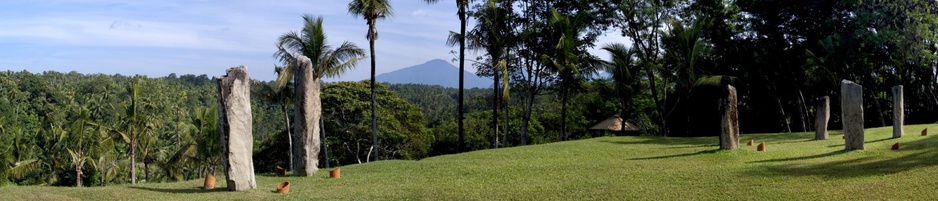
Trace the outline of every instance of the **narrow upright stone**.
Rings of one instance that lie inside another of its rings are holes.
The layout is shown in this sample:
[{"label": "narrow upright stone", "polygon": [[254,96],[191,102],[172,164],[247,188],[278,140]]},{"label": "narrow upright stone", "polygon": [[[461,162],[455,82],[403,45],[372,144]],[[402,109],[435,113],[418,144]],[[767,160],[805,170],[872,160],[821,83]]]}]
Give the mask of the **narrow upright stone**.
[{"label": "narrow upright stone", "polygon": [[817,100],[816,115],[816,124],[815,122],[816,127],[815,131],[816,131],[815,139],[820,140],[829,139],[829,134],[827,130],[830,116],[830,98],[827,96],[823,96]]},{"label": "narrow upright stone", "polygon": [[218,124],[220,132],[220,139],[223,149],[223,157],[228,190],[233,191],[239,191],[257,188],[256,185],[252,156],[253,152],[252,115],[250,99],[250,83],[246,66],[229,68],[226,75],[218,79],[220,109],[219,110],[219,119]]},{"label": "narrow upright stone", "polygon": [[739,131],[737,107],[737,103],[736,88],[728,84],[726,88],[727,95],[724,101],[724,112],[722,120],[722,131],[720,137],[720,149],[735,149],[739,147]]},{"label": "narrow upright stone", "polygon": [[295,93],[294,103],[295,107],[293,143],[295,143],[293,152],[294,160],[294,167],[293,168],[295,176],[311,176],[318,171],[318,155],[320,151],[320,116],[321,112],[320,89],[320,80],[314,78],[311,60],[307,57],[297,54],[296,56],[297,60],[294,73]]},{"label": "narrow upright stone", "polygon": [[894,115],[893,134],[893,138],[900,138],[904,133],[903,127],[904,123],[904,106],[903,85],[897,85],[892,88],[894,103],[893,111]]},{"label": "narrow upright stone", "polygon": [[859,85],[851,81],[843,80],[841,87],[841,95],[842,119],[845,143],[845,149],[847,150],[864,149],[864,123],[862,86]]}]

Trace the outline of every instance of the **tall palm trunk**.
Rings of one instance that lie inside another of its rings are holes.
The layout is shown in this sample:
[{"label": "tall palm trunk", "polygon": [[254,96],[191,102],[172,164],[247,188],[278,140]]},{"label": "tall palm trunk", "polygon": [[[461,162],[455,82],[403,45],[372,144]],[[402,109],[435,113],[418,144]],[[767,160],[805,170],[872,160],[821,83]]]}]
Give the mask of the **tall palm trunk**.
[{"label": "tall palm trunk", "polygon": [[665,119],[665,110],[661,100],[659,100],[659,96],[656,79],[649,64],[645,64],[645,70],[647,79],[649,80],[650,90],[652,94],[652,98],[656,106],[657,112],[659,113],[658,117],[658,121],[661,126],[659,131],[662,136],[667,136],[668,132],[667,123]]},{"label": "tall palm trunk", "polygon": [[499,81],[498,70],[495,63],[495,56],[492,60],[493,64],[494,82],[493,88],[494,90],[493,97],[494,101],[493,102],[493,117],[492,121],[494,129],[494,135],[493,148],[498,148],[499,143],[498,140],[499,136],[498,113],[498,109],[500,104],[499,87]]},{"label": "tall palm trunk", "polygon": [[566,122],[567,108],[569,91],[568,89],[564,89],[562,93],[562,98],[561,119],[561,127],[560,140],[562,141],[566,140],[567,133],[566,132]]},{"label": "tall palm trunk", "polygon": [[460,36],[459,40],[460,48],[460,53],[459,57],[460,62],[459,67],[460,71],[459,72],[458,107],[458,123],[459,151],[463,151],[467,150],[465,146],[464,121],[464,77],[463,73],[465,69],[465,49],[466,17],[466,13],[465,8],[467,5],[461,2],[457,2],[459,3],[458,7],[459,7],[458,13],[460,20]]},{"label": "tall palm trunk", "polygon": [[532,88],[529,92],[525,105],[525,107],[524,116],[522,120],[521,134],[521,144],[525,146],[527,142],[526,138],[527,130],[528,126],[531,116],[533,108],[533,105],[535,93],[533,89]]},{"label": "tall palm trunk", "polygon": [[377,108],[376,103],[376,96],[375,73],[376,69],[375,46],[375,40],[374,36],[375,28],[375,20],[369,20],[369,31],[370,35],[369,39],[371,59],[371,78],[370,82],[371,88],[371,95],[372,103],[371,101],[372,113],[372,120],[373,142],[373,156],[375,161],[377,161],[379,154],[377,132],[377,117],[376,112]]},{"label": "tall palm trunk", "polygon": [[131,158],[130,170],[131,184],[136,184],[136,170],[135,166],[136,162],[135,158],[136,144],[135,132],[133,128],[131,128],[130,150],[130,160]]},{"label": "tall palm trunk", "polygon": [[281,104],[281,108],[284,114],[286,126],[286,130],[288,135],[288,143],[289,147],[288,147],[290,151],[288,151],[289,157],[289,166],[290,170],[293,170],[295,166],[294,167],[293,153],[292,132],[291,133],[292,128],[290,124],[288,112],[286,105]]}]

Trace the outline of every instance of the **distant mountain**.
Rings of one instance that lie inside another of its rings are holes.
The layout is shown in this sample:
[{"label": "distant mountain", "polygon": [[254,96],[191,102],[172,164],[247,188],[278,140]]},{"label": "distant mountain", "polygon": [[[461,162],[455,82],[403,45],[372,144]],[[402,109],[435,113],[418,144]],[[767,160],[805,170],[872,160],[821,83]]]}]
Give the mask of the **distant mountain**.
[{"label": "distant mountain", "polygon": [[[459,78],[457,73],[460,69],[446,61],[439,59],[435,59],[419,65],[413,66],[382,74],[376,76],[377,82],[385,82],[399,84],[403,84],[412,83],[417,84],[438,85],[450,88],[458,88],[458,82]],[[492,82],[489,78],[483,78],[469,72],[464,71],[464,88],[491,88]]]}]

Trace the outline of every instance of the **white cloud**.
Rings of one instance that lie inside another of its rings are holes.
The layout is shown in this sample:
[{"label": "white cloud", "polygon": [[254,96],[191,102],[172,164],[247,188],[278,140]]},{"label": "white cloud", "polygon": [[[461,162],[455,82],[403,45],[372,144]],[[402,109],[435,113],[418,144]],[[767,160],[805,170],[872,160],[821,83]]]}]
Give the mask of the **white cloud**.
[{"label": "white cloud", "polygon": [[427,17],[427,13],[426,11],[422,9],[418,9],[418,10],[412,12],[411,15],[413,17]]}]

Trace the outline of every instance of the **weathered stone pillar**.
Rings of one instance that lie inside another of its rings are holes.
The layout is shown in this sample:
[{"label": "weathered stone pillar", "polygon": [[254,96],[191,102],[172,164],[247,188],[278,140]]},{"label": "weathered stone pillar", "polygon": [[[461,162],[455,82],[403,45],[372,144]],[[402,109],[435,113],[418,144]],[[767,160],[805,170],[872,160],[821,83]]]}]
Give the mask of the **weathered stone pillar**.
[{"label": "weathered stone pillar", "polygon": [[311,176],[318,171],[318,156],[320,149],[320,116],[321,112],[320,91],[320,79],[314,79],[312,70],[313,66],[309,58],[298,54],[296,55],[297,61],[294,70],[295,97],[294,102],[295,106],[294,127],[294,133],[293,138],[294,144],[294,167],[293,168],[295,176]]},{"label": "weathered stone pillar", "polygon": [[851,81],[843,80],[841,87],[841,96],[842,118],[843,127],[846,150],[864,149],[864,125],[862,87],[859,85]]},{"label": "weathered stone pillar", "polygon": [[724,101],[724,113],[722,119],[722,131],[720,137],[720,149],[735,149],[739,147],[739,131],[737,107],[737,103],[736,88],[728,84],[726,88],[727,95]]},{"label": "weathered stone pillar", "polygon": [[252,115],[250,97],[250,81],[248,76],[247,67],[243,66],[228,68],[226,75],[218,79],[220,109],[219,110],[219,119],[218,124],[220,132],[220,139],[223,149],[223,157],[228,190],[237,191],[252,189],[256,188],[256,184],[253,166],[252,156],[253,152]]},{"label": "weathered stone pillar", "polygon": [[815,140],[822,140],[830,138],[827,129],[830,116],[830,101],[828,96],[823,96],[817,100],[816,115],[816,131]]},{"label": "weathered stone pillar", "polygon": [[903,127],[904,123],[904,106],[903,85],[897,85],[892,88],[894,103],[893,111],[894,115],[893,132],[893,138],[900,138],[904,133]]}]

